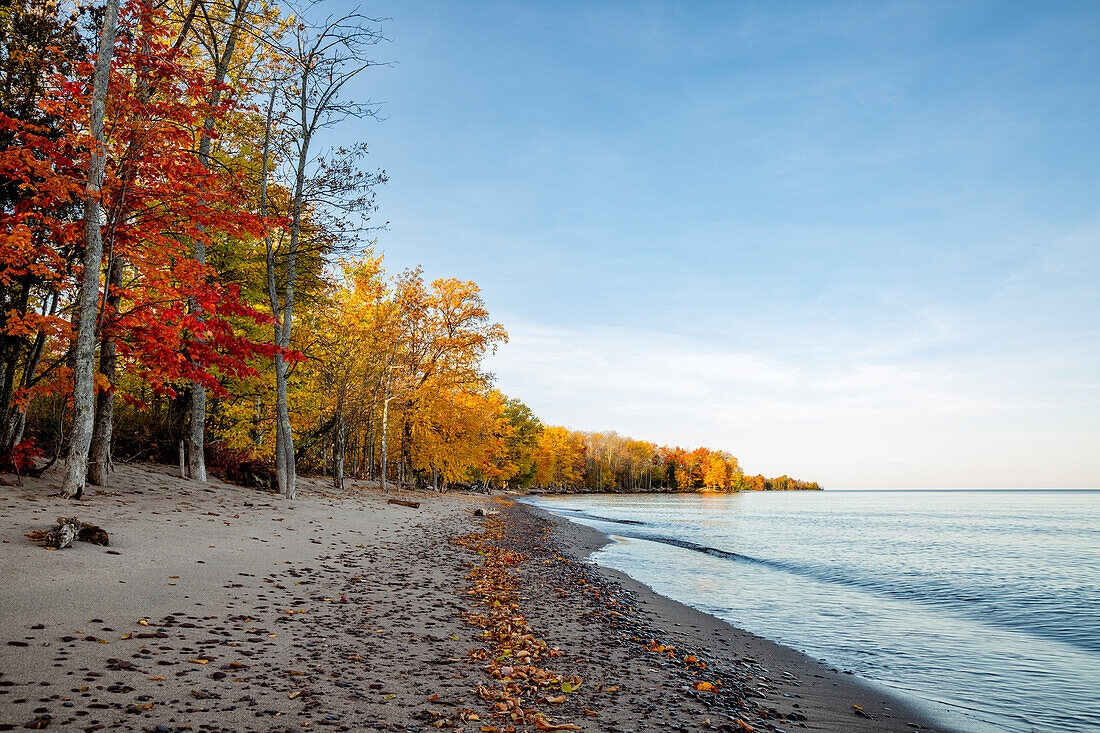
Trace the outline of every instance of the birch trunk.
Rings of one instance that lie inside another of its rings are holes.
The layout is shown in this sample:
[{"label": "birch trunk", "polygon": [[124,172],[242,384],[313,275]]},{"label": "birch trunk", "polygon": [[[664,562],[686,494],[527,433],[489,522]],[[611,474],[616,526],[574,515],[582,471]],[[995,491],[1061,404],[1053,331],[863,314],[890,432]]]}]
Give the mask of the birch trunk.
[{"label": "birch trunk", "polygon": [[[274,295],[274,258],[269,249],[269,286],[271,293],[273,314],[279,321],[279,346],[286,351],[290,346],[293,321],[297,256],[299,243],[306,168],[311,137],[308,129],[302,138],[297,168],[287,259],[283,303],[280,315],[277,300]],[[283,467],[284,476],[283,493],[288,500],[296,497],[296,463],[287,400],[287,370],[285,361],[280,355],[276,360],[277,407],[278,423],[282,427]],[[306,127],[307,100],[303,99],[301,107],[303,128]],[[307,89],[307,71],[303,72],[302,93]]]},{"label": "birch trunk", "polygon": [[[287,366],[282,353],[277,353],[275,359],[276,393],[275,417],[276,427],[276,481],[279,492],[289,499],[295,498],[295,468],[293,444],[287,402]],[[282,350],[289,346],[289,335],[291,308],[280,308],[276,288],[276,258],[270,232],[265,230],[267,288],[270,308],[275,322],[273,328],[274,344]],[[267,218],[267,178],[270,159],[272,123],[277,86],[273,83],[270,95],[266,119],[264,144],[261,170],[260,203],[261,216]],[[287,299],[293,301],[293,269],[288,261]]]},{"label": "birch trunk", "polygon": [[333,470],[335,487],[339,489],[343,487],[344,480],[345,446],[344,423],[342,415],[337,421],[334,439],[333,453],[334,463]]},{"label": "birch trunk", "polygon": [[99,46],[93,74],[93,87],[89,124],[92,140],[84,198],[84,269],[78,301],[76,341],[74,351],[73,401],[74,411],[65,476],[62,483],[62,493],[74,499],[80,499],[84,490],[94,414],[94,376],[96,343],[95,334],[99,296],[99,285],[102,254],[102,234],[100,228],[100,201],[105,168],[105,153],[104,121],[106,95],[114,49],[119,0],[107,0],[99,37]]},{"label": "birch trunk", "polygon": [[277,439],[277,456],[276,467],[280,475],[278,483],[281,493],[288,499],[294,499],[296,495],[296,469],[292,435],[288,409],[287,394],[287,365],[281,354],[276,356],[276,417],[278,434]]},{"label": "birch trunk", "polygon": [[387,483],[388,456],[387,447],[388,423],[388,409],[389,403],[392,398],[388,398],[389,384],[389,378],[387,375],[385,390],[383,394],[383,413],[382,418],[381,449],[380,472],[381,488],[383,492],[388,492]]},{"label": "birch trunk", "polygon": [[370,393],[370,405],[368,413],[367,426],[369,433],[366,446],[367,452],[367,479],[373,479],[375,475],[375,438],[376,434],[375,419],[375,407],[377,396],[377,389],[372,389]]}]

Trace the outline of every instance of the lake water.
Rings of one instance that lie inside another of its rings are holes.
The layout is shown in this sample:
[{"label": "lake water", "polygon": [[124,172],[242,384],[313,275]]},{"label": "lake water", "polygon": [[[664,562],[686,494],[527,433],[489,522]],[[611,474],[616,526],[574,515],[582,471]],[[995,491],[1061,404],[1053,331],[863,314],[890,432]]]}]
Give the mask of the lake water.
[{"label": "lake water", "polygon": [[623,571],[662,594],[701,609],[735,625],[930,703],[943,721],[963,731],[1100,731],[1100,491],[826,491],[822,492],[759,492],[719,495],[605,495],[537,498],[532,503],[610,534],[617,540],[592,556],[599,564]]}]

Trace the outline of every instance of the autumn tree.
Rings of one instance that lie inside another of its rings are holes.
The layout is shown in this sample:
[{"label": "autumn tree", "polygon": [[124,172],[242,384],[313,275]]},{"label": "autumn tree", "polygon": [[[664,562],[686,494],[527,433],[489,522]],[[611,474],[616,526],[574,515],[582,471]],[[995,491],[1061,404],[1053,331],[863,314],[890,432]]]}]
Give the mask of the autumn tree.
[{"label": "autumn tree", "polygon": [[[240,39],[245,30],[251,0],[230,0],[227,6],[219,4],[213,8],[197,0],[193,0],[184,21],[185,27],[191,28],[191,19],[196,10],[201,9],[204,21],[196,32],[199,42],[206,51],[214,66],[207,97],[208,112],[204,118],[197,148],[198,162],[208,172],[211,167],[211,147],[216,134],[216,113],[222,100],[226,78]],[[188,435],[188,472],[191,478],[198,481],[206,481],[205,450],[206,386],[201,379],[192,379],[191,384],[191,411]],[[204,230],[200,229],[200,236],[192,238],[192,254],[200,266],[206,267],[207,259]],[[192,299],[190,305],[200,322],[203,314],[200,301]]]},{"label": "autumn tree", "polygon": [[527,488],[532,484],[536,472],[534,460],[534,452],[538,446],[543,427],[542,423],[526,405],[518,399],[506,398],[503,403],[503,416],[509,428],[499,460],[503,482],[523,488]]},{"label": "autumn tree", "polygon": [[380,257],[367,256],[342,264],[339,281],[320,307],[310,314],[310,329],[315,335],[316,346],[310,355],[317,356],[315,372],[319,378],[314,386],[318,404],[323,406],[317,420],[321,425],[316,434],[331,434],[333,480],[337,487],[343,486],[349,430],[368,409],[367,402],[374,397],[370,388],[383,358],[377,339],[384,323],[380,317],[385,289]]},{"label": "autumn tree", "polygon": [[414,458],[411,453],[412,418],[427,405],[424,397],[461,391],[472,393],[484,391],[489,383],[480,366],[482,357],[508,338],[501,324],[491,322],[477,284],[452,278],[441,278],[426,286],[419,270],[411,270],[402,274],[395,282],[393,296],[397,321],[397,340],[395,344],[395,363],[401,418],[399,478],[403,477]]},{"label": "autumn tree", "polygon": [[79,33],[78,15],[63,16],[57,3],[22,0],[0,6],[0,421],[0,455],[10,453],[23,438],[27,405],[33,390],[63,367],[63,355],[51,354],[49,346],[66,336],[69,322],[62,312],[80,252],[80,237],[74,222],[79,219],[80,201],[88,169],[81,170],[76,131],[89,109],[62,92],[65,83],[83,63],[86,51]]},{"label": "autumn tree", "polygon": [[575,487],[583,477],[585,462],[585,445],[581,436],[562,427],[552,426],[540,431],[538,443],[533,453],[533,458],[535,469],[533,481],[537,487]]}]

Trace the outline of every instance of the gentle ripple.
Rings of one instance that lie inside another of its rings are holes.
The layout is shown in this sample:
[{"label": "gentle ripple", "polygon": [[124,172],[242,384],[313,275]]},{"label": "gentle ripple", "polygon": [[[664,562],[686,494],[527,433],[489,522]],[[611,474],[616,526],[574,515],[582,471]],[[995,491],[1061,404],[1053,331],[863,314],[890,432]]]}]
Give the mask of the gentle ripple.
[{"label": "gentle ripple", "polygon": [[600,563],[623,571],[668,596],[702,609],[736,625],[935,704],[945,721],[965,731],[1065,731],[1075,733],[1100,729],[1100,491],[830,491],[822,492],[775,492],[717,495],[611,495],[539,498],[537,504],[618,538],[593,557]]}]

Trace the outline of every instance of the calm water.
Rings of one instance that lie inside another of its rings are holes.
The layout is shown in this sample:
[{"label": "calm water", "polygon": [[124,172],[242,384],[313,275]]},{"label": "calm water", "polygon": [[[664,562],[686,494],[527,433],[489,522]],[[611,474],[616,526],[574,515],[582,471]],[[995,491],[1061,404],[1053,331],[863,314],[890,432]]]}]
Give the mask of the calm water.
[{"label": "calm water", "polygon": [[748,630],[932,703],[945,722],[967,731],[1100,731],[1100,491],[828,491],[721,495],[644,495],[543,497],[533,503],[613,535],[618,541],[595,553],[593,560],[628,574],[665,595],[694,606]]}]

